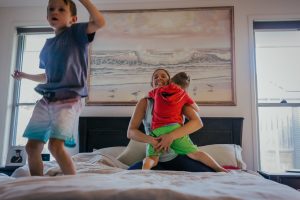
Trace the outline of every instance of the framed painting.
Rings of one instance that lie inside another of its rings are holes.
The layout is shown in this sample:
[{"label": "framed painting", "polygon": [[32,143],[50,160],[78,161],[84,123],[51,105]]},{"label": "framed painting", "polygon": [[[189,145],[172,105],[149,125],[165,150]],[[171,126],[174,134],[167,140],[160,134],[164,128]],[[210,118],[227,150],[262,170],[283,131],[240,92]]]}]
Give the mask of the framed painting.
[{"label": "framed painting", "polygon": [[190,75],[191,81],[188,94],[200,105],[235,105],[234,55],[233,16],[233,7],[207,7],[203,8],[167,9],[149,10],[103,11],[106,19],[106,26],[97,33],[90,49],[90,65],[88,81],[89,85],[89,95],[86,100],[87,105],[133,105],[141,98],[146,96],[151,89],[150,82],[153,71],[158,68],[166,68],[173,75],[178,72],[185,71]]}]

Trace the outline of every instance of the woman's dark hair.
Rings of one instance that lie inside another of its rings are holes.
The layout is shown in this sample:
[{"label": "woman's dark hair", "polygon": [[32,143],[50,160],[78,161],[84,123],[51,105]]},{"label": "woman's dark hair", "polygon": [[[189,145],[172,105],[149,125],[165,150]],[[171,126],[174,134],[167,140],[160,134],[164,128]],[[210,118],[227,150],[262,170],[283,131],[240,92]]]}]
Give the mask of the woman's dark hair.
[{"label": "woman's dark hair", "polygon": [[170,76],[169,72],[165,69],[161,68],[157,68],[153,73],[151,78],[151,82],[150,83],[151,87],[153,87],[153,78],[155,73],[160,70],[164,71],[167,75],[170,81]]},{"label": "woman's dark hair", "polygon": [[184,89],[188,88],[188,87],[190,83],[190,79],[189,75],[188,75],[184,72],[180,72],[176,74],[171,78],[171,82],[172,82],[178,85],[182,88]]}]

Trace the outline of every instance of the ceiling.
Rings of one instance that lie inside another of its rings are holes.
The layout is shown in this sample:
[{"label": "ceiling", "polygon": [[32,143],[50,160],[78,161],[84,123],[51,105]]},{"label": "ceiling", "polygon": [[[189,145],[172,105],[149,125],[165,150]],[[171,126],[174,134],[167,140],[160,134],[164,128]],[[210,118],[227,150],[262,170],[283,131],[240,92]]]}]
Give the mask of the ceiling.
[{"label": "ceiling", "polygon": [[[0,0],[0,7],[34,7],[32,6],[39,7],[46,6],[48,2],[48,0]],[[92,0],[92,2],[97,3],[103,3],[114,2],[121,1],[119,0]],[[74,1],[77,5],[78,2],[75,2],[78,0],[74,0]]]},{"label": "ceiling", "polygon": [[[47,5],[48,1],[49,0],[0,0],[0,7],[40,7]],[[161,0],[92,0],[93,3],[98,4],[102,4],[121,3],[141,3],[152,2],[156,2],[163,1]],[[74,0],[75,3],[78,4],[78,0]],[[164,1],[172,1],[174,0],[162,0]]]},{"label": "ceiling", "polygon": [[0,7],[16,7],[33,6],[39,6],[46,5],[48,1],[49,0],[0,0]]}]

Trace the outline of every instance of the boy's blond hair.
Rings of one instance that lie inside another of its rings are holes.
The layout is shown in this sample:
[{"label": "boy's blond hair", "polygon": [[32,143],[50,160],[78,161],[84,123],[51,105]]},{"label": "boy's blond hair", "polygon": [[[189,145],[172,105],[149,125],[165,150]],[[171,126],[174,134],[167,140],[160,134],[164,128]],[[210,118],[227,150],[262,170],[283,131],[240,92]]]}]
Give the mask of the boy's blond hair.
[{"label": "boy's blond hair", "polygon": [[[71,16],[77,16],[77,11],[76,4],[71,0],[61,0],[68,6],[69,6],[71,14]],[[52,0],[47,1],[49,2]]]}]

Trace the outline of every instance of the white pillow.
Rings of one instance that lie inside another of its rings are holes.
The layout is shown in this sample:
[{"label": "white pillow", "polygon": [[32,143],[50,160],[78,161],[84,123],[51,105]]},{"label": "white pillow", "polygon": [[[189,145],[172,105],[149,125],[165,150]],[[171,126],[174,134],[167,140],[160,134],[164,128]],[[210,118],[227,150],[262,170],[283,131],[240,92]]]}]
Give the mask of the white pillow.
[{"label": "white pillow", "polygon": [[94,148],[93,153],[98,153],[111,155],[112,157],[117,158],[126,148],[126,146],[117,146],[113,147],[108,147],[99,149],[95,149]]},{"label": "white pillow", "polygon": [[231,144],[214,144],[212,145],[200,146],[199,149],[207,153],[211,156],[222,166],[230,166],[237,167],[241,169],[246,169],[246,165],[242,158],[242,149],[239,145]]},{"label": "white pillow", "polygon": [[[220,165],[224,166],[228,166],[237,167],[242,169],[246,169],[246,165],[242,158],[242,149],[239,145],[231,144],[214,144],[212,145],[208,145],[199,147],[199,149],[207,153],[215,159]],[[145,158],[146,154],[146,143],[139,142],[132,140],[131,139],[129,143],[125,149],[117,158],[119,161],[129,166],[139,161],[141,161]]]},{"label": "white pillow", "polygon": [[139,161],[141,161],[145,158],[146,154],[146,143],[138,142],[139,141],[130,140],[130,141],[126,148],[117,158],[119,161],[129,166]]}]

